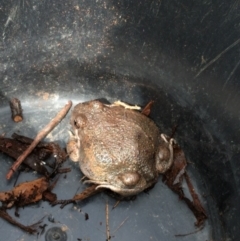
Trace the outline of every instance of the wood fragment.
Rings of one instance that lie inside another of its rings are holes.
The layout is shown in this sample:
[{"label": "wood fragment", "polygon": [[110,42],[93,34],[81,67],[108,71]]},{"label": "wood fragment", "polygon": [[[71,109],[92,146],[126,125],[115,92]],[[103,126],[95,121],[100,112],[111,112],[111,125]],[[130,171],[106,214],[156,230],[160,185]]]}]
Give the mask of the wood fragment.
[{"label": "wood fragment", "polygon": [[198,227],[201,227],[203,225],[205,220],[207,219],[207,215],[205,210],[201,203],[201,202],[196,192],[195,191],[189,176],[188,175],[186,171],[184,174],[184,177],[188,186],[189,191],[192,197],[192,201],[193,200],[189,205],[191,207],[192,205],[192,208],[191,208],[197,220],[198,221],[194,224]]},{"label": "wood fragment", "polygon": [[75,195],[72,199],[64,200],[58,200],[53,203],[52,204],[52,205],[56,205],[61,204],[60,208],[64,208],[67,205],[71,203],[75,203],[77,201],[81,201],[87,199],[87,198],[96,194],[103,191],[103,189],[97,189],[95,188],[99,185],[91,185],[91,186],[86,188],[83,192],[80,193]]},{"label": "wood fragment", "polygon": [[[33,139],[22,135],[16,134],[18,133],[13,133],[11,137],[15,140],[24,144],[30,145],[33,141]],[[37,146],[40,147],[44,146],[43,145],[42,141],[41,143],[40,141]]]},{"label": "wood fragment", "polygon": [[121,200],[117,200],[113,207],[112,206],[112,211],[114,209],[120,204]]},{"label": "wood fragment", "polygon": [[21,207],[27,205],[31,203],[35,203],[43,199],[43,193],[48,190],[49,184],[48,180],[44,177],[27,182],[24,182],[18,185],[11,190],[10,191],[0,192],[0,200],[6,208],[10,208],[14,205],[18,206],[16,207]]},{"label": "wood fragment", "polygon": [[[58,145],[57,143],[53,142],[41,142],[40,140],[36,147],[43,153],[39,153],[43,156],[44,159],[44,151],[48,153],[51,153],[56,159],[59,164],[63,163],[66,159],[67,158],[67,154],[65,150]],[[13,137],[15,141],[16,140],[24,144],[31,145],[34,140],[31,138],[22,135],[16,134],[18,133],[13,133],[12,135],[12,139]]]},{"label": "wood fragment", "polygon": [[[172,167],[165,173],[163,175],[163,181],[171,190],[177,194],[178,194],[179,198],[185,202],[190,210],[192,211],[195,216],[197,220],[198,221],[194,224],[198,227],[202,226],[207,218],[206,212],[201,203],[196,193],[188,175],[185,169],[187,165],[187,162],[184,153],[178,144],[175,143],[173,146],[174,159]],[[188,198],[185,195],[182,187],[182,183],[183,179],[185,179],[187,183],[189,191],[192,197],[193,202]]]},{"label": "wood fragment", "polygon": [[105,210],[106,218],[106,234],[107,238],[106,241],[109,241],[111,238],[110,234],[109,221],[109,208],[108,203],[107,201]]},{"label": "wood fragment", "polygon": [[66,115],[70,109],[72,105],[72,103],[71,101],[67,101],[69,102],[65,105],[63,109],[61,109],[59,113],[40,131],[37,135],[34,140],[31,144],[24,152],[21,156],[19,156],[15,163],[12,166],[6,176],[7,179],[9,180],[12,176],[13,174],[18,168],[24,160],[32,151],[40,141],[48,135],[53,129]]},{"label": "wood fragment", "polygon": [[43,192],[42,195],[42,199],[51,203],[54,203],[57,199],[57,195],[56,194],[51,192],[52,191],[47,190]]},{"label": "wood fragment", "polygon": [[[42,161],[45,160],[52,153],[49,153],[49,155],[44,151],[40,150],[36,152],[33,152],[26,157],[23,161],[23,164],[40,174],[46,176],[46,177],[50,175],[50,174],[44,165],[42,165]],[[22,143],[14,139],[0,137],[0,151],[15,159],[17,159],[28,147],[28,145]]]},{"label": "wood fragment", "polygon": [[0,208],[0,217],[4,219],[15,226],[17,226],[18,227],[24,231],[29,232],[27,233],[33,234],[37,232],[38,232],[39,226],[41,224],[42,220],[40,220],[40,221],[29,226],[26,226],[18,222],[9,215],[4,209]]},{"label": "wood fragment", "polygon": [[56,170],[57,174],[61,174],[71,172],[71,168],[59,168]]},{"label": "wood fragment", "polygon": [[183,234],[175,234],[175,237],[183,237],[188,236],[194,234],[195,234],[200,231],[205,227],[203,226],[201,226],[201,227],[194,231],[189,233]]},{"label": "wood fragment", "polygon": [[97,189],[95,188],[99,185],[92,185],[89,187],[87,187],[84,191],[79,194],[76,194],[73,198],[74,201],[79,201],[83,200],[87,198],[103,191],[103,189]]},{"label": "wood fragment", "polygon": [[[30,154],[24,159],[23,164],[27,165],[30,168],[38,173],[47,177],[52,177],[59,173],[64,173],[69,172],[72,170],[68,168],[61,169],[59,168],[63,162],[67,159],[67,155],[66,150],[60,147],[57,143],[53,142],[48,143],[44,142],[40,142]],[[14,133],[12,136],[15,139],[0,137],[0,151],[15,159],[17,159],[28,147],[33,141],[31,138]],[[53,165],[48,162],[44,161],[51,156],[52,154],[56,160]],[[49,166],[52,170],[51,175],[45,166]]]},{"label": "wood fragment", "polygon": [[143,115],[149,116],[152,106],[154,103],[154,102],[152,99],[144,108],[141,112]]},{"label": "wood fragment", "polygon": [[120,224],[112,233],[113,234],[119,230],[124,224],[128,219],[130,217],[128,217],[124,219]]},{"label": "wood fragment", "polygon": [[10,107],[12,115],[12,118],[14,122],[21,122],[23,119],[22,109],[20,100],[16,98],[12,98],[9,103],[10,103]]}]

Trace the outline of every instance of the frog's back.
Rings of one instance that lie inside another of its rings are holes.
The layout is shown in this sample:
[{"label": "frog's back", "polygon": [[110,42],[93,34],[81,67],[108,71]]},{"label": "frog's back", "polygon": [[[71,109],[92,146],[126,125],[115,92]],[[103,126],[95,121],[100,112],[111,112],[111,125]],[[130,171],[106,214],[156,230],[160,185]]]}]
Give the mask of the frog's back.
[{"label": "frog's back", "polygon": [[[126,170],[141,169],[155,169],[155,155],[158,144],[159,130],[153,121],[144,115],[137,111],[126,109],[124,107],[116,106],[104,106],[101,112],[97,111],[93,115],[92,123],[89,127],[88,133],[90,134],[92,143],[94,147],[94,156],[97,158],[98,164],[105,166],[106,165],[109,172],[109,168],[115,170],[120,166],[125,168]],[[145,172],[144,170],[140,170],[140,172]]]}]

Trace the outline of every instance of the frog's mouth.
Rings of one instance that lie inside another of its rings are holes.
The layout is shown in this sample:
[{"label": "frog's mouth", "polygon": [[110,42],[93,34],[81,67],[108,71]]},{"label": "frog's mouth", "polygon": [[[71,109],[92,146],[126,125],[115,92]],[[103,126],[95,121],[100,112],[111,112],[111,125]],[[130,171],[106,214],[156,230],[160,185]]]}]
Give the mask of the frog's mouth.
[{"label": "frog's mouth", "polygon": [[108,182],[101,181],[95,180],[86,180],[82,183],[87,184],[97,184],[96,190],[99,189],[103,188],[104,189],[109,189],[114,192],[120,194],[120,195],[125,197],[130,196],[136,195],[145,190],[150,188],[155,184],[157,180],[155,180],[151,182],[146,185],[144,185],[144,187],[140,185],[136,185],[136,186],[130,188],[128,187],[118,187],[108,183]]}]

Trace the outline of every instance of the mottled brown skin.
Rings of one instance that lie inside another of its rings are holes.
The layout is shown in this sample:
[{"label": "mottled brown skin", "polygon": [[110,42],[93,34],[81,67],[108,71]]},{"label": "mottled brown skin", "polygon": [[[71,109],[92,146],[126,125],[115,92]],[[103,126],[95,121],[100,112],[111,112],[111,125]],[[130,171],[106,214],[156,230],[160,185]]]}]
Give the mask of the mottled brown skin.
[{"label": "mottled brown skin", "polygon": [[123,196],[135,195],[156,183],[159,173],[165,172],[171,165],[169,146],[160,136],[159,130],[153,121],[138,111],[127,109],[122,106],[106,105],[98,101],[90,101],[76,105],[71,115],[71,123],[74,135],[72,135],[66,147],[72,161],[79,161],[80,169],[89,180],[86,182],[98,184],[102,188],[107,188]]}]

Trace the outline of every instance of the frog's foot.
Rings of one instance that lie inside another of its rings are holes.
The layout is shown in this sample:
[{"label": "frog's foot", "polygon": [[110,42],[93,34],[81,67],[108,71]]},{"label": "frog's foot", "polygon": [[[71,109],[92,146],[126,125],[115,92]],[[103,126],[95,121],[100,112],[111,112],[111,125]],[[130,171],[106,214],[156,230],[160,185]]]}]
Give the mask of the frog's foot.
[{"label": "frog's foot", "polygon": [[159,173],[164,173],[172,166],[173,162],[173,144],[177,143],[176,142],[175,139],[171,138],[170,138],[166,135],[165,134],[161,134],[161,137],[164,142],[165,145],[161,145],[159,149],[157,164],[157,168]]},{"label": "frog's foot", "polygon": [[87,177],[85,176],[83,176],[80,180],[81,182],[85,182],[86,180],[87,179],[88,181]]},{"label": "frog's foot", "polygon": [[141,107],[136,105],[132,106],[133,105],[129,105],[119,100],[117,101],[116,101],[112,104],[109,106],[121,106],[125,108],[126,109],[137,110],[141,110]]},{"label": "frog's foot", "polygon": [[80,142],[79,138],[76,138],[76,134],[75,136],[70,130],[69,132],[69,136],[70,134],[69,140],[66,147],[67,151],[67,152],[69,156],[72,161],[77,162],[79,161],[79,151],[78,151],[80,146]]}]

